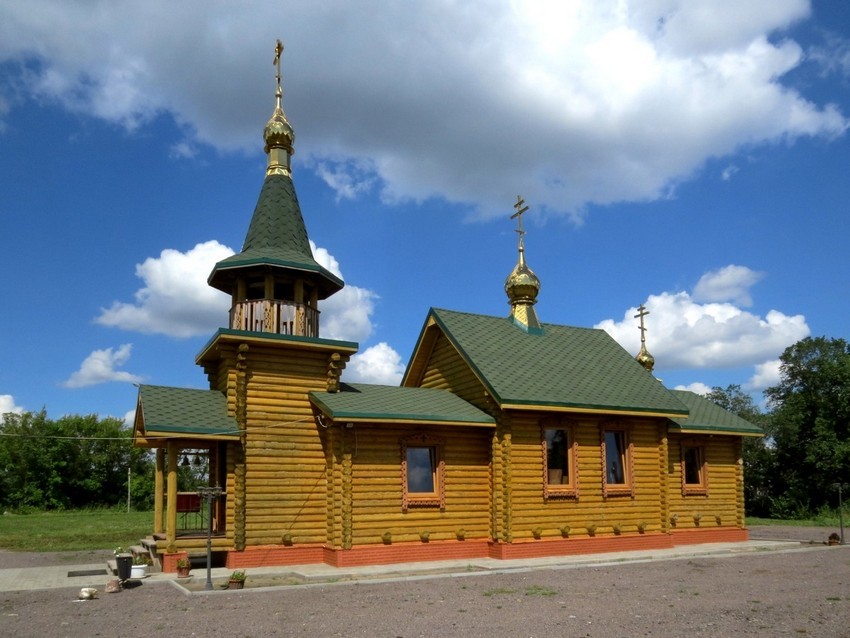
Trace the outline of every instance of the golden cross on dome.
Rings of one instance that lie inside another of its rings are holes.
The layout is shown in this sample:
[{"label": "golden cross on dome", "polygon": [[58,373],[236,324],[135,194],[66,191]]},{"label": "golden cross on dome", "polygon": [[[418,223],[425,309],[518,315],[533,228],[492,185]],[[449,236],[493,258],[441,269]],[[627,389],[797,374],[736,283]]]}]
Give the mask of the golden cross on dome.
[{"label": "golden cross on dome", "polygon": [[651,313],[641,304],[638,309],[638,314],[635,315],[634,318],[640,318],[640,325],[639,329],[641,332],[641,344],[645,343],[645,333],[647,329],[644,324],[644,317]]},{"label": "golden cross on dome", "polygon": [[525,233],[522,227],[522,215],[530,209],[525,203],[521,196],[517,195],[517,201],[513,207],[518,211],[512,215],[511,219],[518,219],[518,227],[515,232],[519,233],[520,240]]},{"label": "golden cross on dome", "polygon": [[273,63],[276,67],[276,72],[277,90],[281,92],[281,82],[280,59],[284,48],[282,43],[280,39],[276,40],[275,55]]}]

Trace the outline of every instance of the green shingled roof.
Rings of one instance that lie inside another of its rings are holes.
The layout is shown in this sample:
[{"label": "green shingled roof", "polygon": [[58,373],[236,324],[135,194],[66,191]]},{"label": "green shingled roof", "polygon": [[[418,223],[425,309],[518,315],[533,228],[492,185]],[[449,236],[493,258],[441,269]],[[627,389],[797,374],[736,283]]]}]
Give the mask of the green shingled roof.
[{"label": "green shingled roof", "polygon": [[478,315],[433,308],[429,314],[473,369],[500,405],[557,407],[606,411],[674,415],[687,415],[687,408],[610,336],[602,330],[545,324],[539,334],[523,331],[508,318]]},{"label": "green shingled roof", "polygon": [[763,432],[761,428],[739,417],[709,400],[690,391],[678,390],[670,391],[683,403],[689,408],[691,414],[686,418],[675,418],[671,419],[675,425],[671,429],[678,429],[684,432],[728,433],[741,435],[762,436]]},{"label": "green shingled roof", "polygon": [[444,390],[363,384],[341,384],[341,391],[337,393],[321,392],[310,392],[311,402],[326,415],[336,421],[361,421],[378,422],[382,421],[435,423],[478,426],[495,426],[494,418],[453,394]]},{"label": "green shingled roof", "polygon": [[269,175],[265,179],[241,252],[216,263],[207,282],[212,286],[230,293],[233,270],[257,267],[273,267],[303,271],[315,274],[314,279],[320,290],[320,298],[325,298],[344,287],[343,281],[315,261],[310,247],[306,229],[291,177],[287,175]]},{"label": "green shingled roof", "polygon": [[201,390],[150,385],[140,385],[138,409],[141,415],[145,435],[160,433],[224,436],[231,438],[238,438],[238,427],[234,418],[228,416],[226,397],[220,392],[212,390]]}]

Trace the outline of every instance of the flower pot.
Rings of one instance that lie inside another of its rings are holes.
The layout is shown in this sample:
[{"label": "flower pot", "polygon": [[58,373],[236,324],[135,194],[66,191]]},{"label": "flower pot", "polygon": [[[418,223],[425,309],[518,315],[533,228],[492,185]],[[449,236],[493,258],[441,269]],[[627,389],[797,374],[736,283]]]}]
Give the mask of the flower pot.
[{"label": "flower pot", "polygon": [[141,579],[147,577],[148,573],[148,565],[132,565],[131,570],[130,579]]},{"label": "flower pot", "polygon": [[133,557],[131,553],[123,553],[121,554],[117,554],[115,558],[118,578],[123,581],[131,578],[131,573]]},{"label": "flower pot", "polygon": [[189,566],[185,566],[187,567],[178,567],[177,569],[177,573],[178,577],[183,578],[188,577],[190,574],[191,567]]},{"label": "flower pot", "polygon": [[245,580],[238,580],[230,579],[228,582],[228,589],[243,589]]}]

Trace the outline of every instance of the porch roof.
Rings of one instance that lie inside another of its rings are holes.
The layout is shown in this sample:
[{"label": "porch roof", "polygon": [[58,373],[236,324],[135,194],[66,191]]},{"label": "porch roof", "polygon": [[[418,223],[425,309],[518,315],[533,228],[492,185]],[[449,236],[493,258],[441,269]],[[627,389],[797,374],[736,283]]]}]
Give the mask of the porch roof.
[{"label": "porch roof", "polygon": [[134,436],[149,438],[159,435],[165,437],[199,436],[230,440],[238,440],[238,427],[235,419],[228,415],[226,396],[218,391],[147,385],[140,385],[136,415]]},{"label": "porch roof", "polygon": [[672,418],[671,431],[678,431],[684,433],[731,434],[745,436],[763,436],[763,432],[760,427],[745,420],[707,399],[690,391],[680,390],[670,390],[689,410],[689,416],[685,418]]},{"label": "porch roof", "polygon": [[363,384],[343,384],[339,393],[311,392],[309,396],[312,404],[325,415],[335,421],[358,422],[406,423],[495,427],[494,418],[466,401],[446,390]]}]

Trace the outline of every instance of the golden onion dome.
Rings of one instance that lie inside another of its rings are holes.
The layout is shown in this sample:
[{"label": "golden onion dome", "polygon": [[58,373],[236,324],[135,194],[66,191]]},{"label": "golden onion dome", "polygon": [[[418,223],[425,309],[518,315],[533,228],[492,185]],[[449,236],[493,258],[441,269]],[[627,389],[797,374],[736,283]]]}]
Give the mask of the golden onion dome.
[{"label": "golden onion dome", "polygon": [[265,143],[265,152],[269,153],[272,148],[282,148],[291,154],[294,154],[294,142],[295,136],[293,128],[289,123],[279,101],[272,116],[266,124],[263,135]]},{"label": "golden onion dome", "polygon": [[655,363],[655,359],[648,351],[643,344],[639,353],[635,358],[647,371],[652,372],[654,368]]},{"label": "golden onion dome", "polygon": [[524,250],[521,245],[519,253],[519,260],[513,270],[507,278],[505,282],[505,290],[508,296],[509,302],[512,305],[519,302],[528,303],[534,303],[539,293],[541,284],[539,279],[536,275],[527,265],[524,258]]}]

